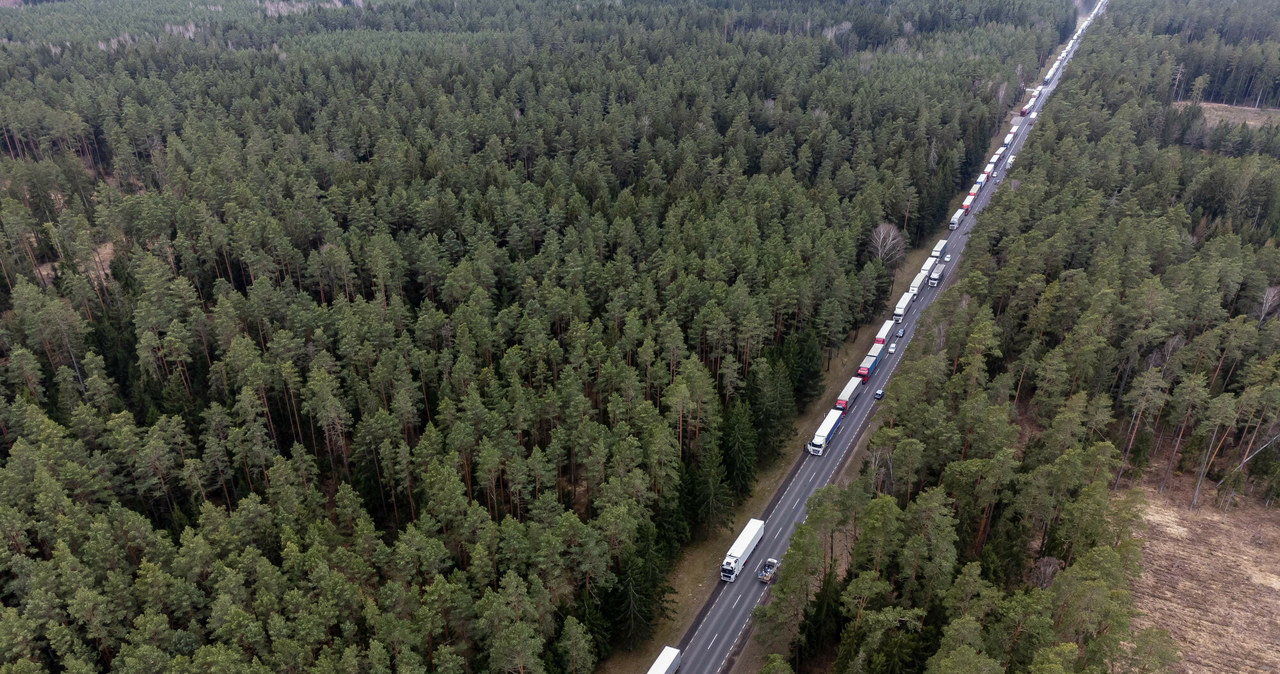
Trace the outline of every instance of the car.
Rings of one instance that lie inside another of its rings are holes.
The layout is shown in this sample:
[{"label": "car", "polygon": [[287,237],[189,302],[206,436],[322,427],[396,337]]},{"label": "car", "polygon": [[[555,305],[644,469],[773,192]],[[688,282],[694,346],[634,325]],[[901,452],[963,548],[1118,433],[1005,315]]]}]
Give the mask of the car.
[{"label": "car", "polygon": [[884,396],[884,390],[882,389],[877,389],[875,392],[874,397],[877,400],[881,400]]},{"label": "car", "polygon": [[772,583],[776,578],[776,574],[779,563],[778,559],[768,558],[763,564],[757,575],[758,580],[765,583]]},{"label": "car", "polygon": [[895,334],[896,337],[901,338],[905,336],[905,329],[903,328],[899,328]]},{"label": "car", "polygon": [[894,343],[890,343],[888,347],[888,353],[893,355],[896,351],[896,342]]},{"label": "car", "polygon": [[944,262],[950,263],[951,259],[951,255],[947,253],[944,257]]}]

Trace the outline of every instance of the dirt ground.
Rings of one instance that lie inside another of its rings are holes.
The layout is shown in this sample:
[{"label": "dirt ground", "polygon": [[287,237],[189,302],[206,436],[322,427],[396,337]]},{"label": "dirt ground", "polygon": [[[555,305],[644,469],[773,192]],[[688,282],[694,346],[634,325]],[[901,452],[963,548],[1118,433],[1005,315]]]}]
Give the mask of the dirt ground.
[{"label": "dirt ground", "polygon": [[1144,573],[1134,586],[1135,604],[1146,614],[1136,622],[1138,627],[1154,626],[1168,630],[1182,652],[1183,660],[1175,670],[1191,674],[1227,672],[1280,672],[1280,511],[1265,508],[1249,498],[1240,507],[1225,513],[1212,505],[1213,494],[1195,511],[1187,510],[1195,476],[1185,476],[1171,481],[1164,494],[1156,494],[1157,481],[1142,486],[1148,501],[1145,517]]},{"label": "dirt ground", "polygon": [[[1244,123],[1252,127],[1261,127],[1273,122],[1280,120],[1280,110],[1211,103],[1200,103],[1208,127],[1212,128],[1220,123],[1225,122],[1236,124]],[[1173,104],[1176,109],[1189,105],[1188,101],[1181,101]]]}]

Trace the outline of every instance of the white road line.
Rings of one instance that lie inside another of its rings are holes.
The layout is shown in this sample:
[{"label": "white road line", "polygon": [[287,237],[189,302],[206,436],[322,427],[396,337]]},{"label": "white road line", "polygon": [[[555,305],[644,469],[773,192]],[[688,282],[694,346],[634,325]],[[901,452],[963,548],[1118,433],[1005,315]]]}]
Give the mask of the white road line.
[{"label": "white road line", "polygon": [[[806,483],[811,484],[819,473],[825,474],[822,484],[827,483],[834,478],[838,466],[844,452],[851,451],[856,445],[856,440],[865,430],[864,424],[868,421],[874,409],[874,402],[867,401],[863,403],[865,408],[861,413],[855,426],[855,430],[849,438],[848,443],[842,446],[834,455],[831,465],[820,468],[810,475]],[[959,255],[963,250],[965,241],[963,237],[967,237],[972,226],[975,222],[974,218],[990,200],[992,192],[984,191],[983,194],[987,197],[974,204],[973,212],[969,214],[967,226],[962,222],[962,228],[956,235],[962,237],[956,257],[955,263],[959,263]],[[922,307],[928,305],[947,288],[953,285],[954,278],[950,274],[943,285],[939,286],[936,292],[927,291],[921,295]],[[1029,118],[1020,124],[1019,133],[1015,136],[1014,149],[1020,149],[1021,143],[1029,136],[1031,124]],[[750,621],[749,616],[738,632],[728,652],[717,667],[717,673],[723,669],[735,645]],[[893,358],[893,364],[878,379],[886,384],[889,379],[895,371],[901,359]],[[911,333],[903,339],[904,348],[914,335],[914,324],[919,321],[917,316],[908,321],[906,327],[911,328]],[[1044,98],[1036,108],[1038,112],[1044,105],[1043,100],[1056,90],[1057,79],[1046,87]],[[787,499],[799,480],[793,480],[779,501],[780,504]],[[996,167],[1008,170],[1008,155],[1004,155]],[[758,595],[754,601],[757,606],[768,589],[767,585]],[[774,540],[778,539],[788,527],[780,526],[774,536]],[[792,509],[797,507],[804,496],[802,492],[793,503]],[[718,632],[708,645],[706,650],[710,650],[718,639]],[[715,613],[719,603],[718,599],[713,605],[708,615]],[[736,609],[743,595],[739,595],[730,610]],[[696,631],[692,641],[696,642],[704,624]],[[800,522],[807,522],[807,513],[805,513]]]}]

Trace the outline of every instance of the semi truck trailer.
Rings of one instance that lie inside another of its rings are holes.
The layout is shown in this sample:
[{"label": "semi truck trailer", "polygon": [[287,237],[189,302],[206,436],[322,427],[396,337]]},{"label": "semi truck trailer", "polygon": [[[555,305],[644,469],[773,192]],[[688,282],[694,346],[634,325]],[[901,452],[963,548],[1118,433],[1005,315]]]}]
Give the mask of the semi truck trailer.
[{"label": "semi truck trailer", "polygon": [[663,648],[663,650],[648,671],[648,674],[672,674],[678,670],[681,660],[681,650],[668,646]]},{"label": "semi truck trailer", "polygon": [[746,560],[762,538],[764,527],[764,521],[757,519],[750,519],[729,550],[722,564],[720,573],[722,580],[733,582],[744,567]]},{"label": "semi truck trailer", "polygon": [[816,456],[822,456],[827,446],[838,428],[843,418],[844,410],[832,409],[827,414],[807,447],[809,453]]}]

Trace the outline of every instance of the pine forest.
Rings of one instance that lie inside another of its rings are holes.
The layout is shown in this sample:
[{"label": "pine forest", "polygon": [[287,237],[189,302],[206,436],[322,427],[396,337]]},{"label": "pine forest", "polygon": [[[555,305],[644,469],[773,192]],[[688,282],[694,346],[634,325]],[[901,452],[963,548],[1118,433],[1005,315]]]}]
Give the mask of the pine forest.
[{"label": "pine forest", "polygon": [[[669,579],[687,549],[731,528],[761,471],[803,460],[804,413],[830,407],[831,362],[846,344],[887,318],[911,250],[936,240],[1005,128],[1094,3],[1068,0],[690,0],[409,0],[259,1],[5,0],[0,13],[0,672],[300,672],[588,674],[615,654],[646,646],[680,600]],[[1280,11],[1268,0],[1111,0],[1084,38],[1007,177],[979,216],[953,282],[928,309],[876,409],[851,480],[818,489],[752,622],[768,673],[1178,672],[1179,646],[1163,629],[1142,625],[1129,588],[1142,572],[1140,483],[1194,482],[1188,507],[1230,510],[1242,498],[1270,504],[1280,489],[1280,125],[1212,124],[1205,105],[1280,107]]]}]

